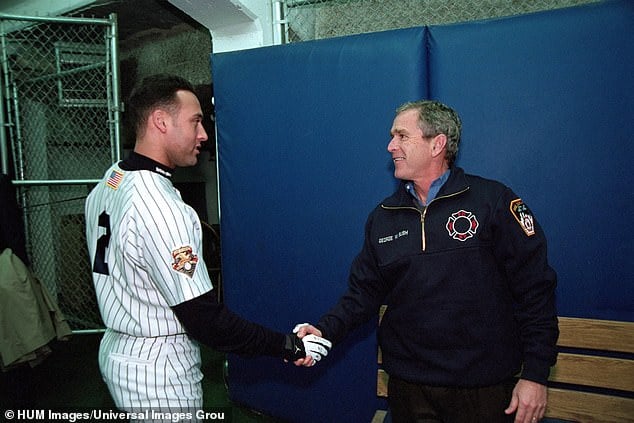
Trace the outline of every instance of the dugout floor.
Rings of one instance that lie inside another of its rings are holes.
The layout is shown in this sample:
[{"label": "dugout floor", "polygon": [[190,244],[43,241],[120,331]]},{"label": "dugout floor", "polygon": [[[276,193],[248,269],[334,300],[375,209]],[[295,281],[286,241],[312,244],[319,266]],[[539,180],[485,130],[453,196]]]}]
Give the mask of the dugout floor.
[{"label": "dugout floor", "polygon": [[[99,408],[114,409],[114,405],[99,372],[97,361],[98,346],[101,335],[77,334],[68,341],[52,343],[53,353],[38,366],[32,369],[20,369],[5,373],[0,373],[0,408],[7,408],[17,406],[24,408],[51,409],[66,408],[90,409]],[[205,407],[231,407],[232,423],[281,423],[281,420],[258,414],[231,402],[228,397],[223,377],[224,355],[209,349],[203,349],[203,383]],[[20,403],[16,397],[22,398]]]}]

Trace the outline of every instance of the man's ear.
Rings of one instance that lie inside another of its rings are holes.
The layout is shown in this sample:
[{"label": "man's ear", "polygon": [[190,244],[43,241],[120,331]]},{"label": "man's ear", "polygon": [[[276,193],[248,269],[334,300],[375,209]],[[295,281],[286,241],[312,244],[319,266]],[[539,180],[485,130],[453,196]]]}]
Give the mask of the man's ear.
[{"label": "man's ear", "polygon": [[167,123],[166,121],[169,116],[165,110],[160,109],[156,109],[150,114],[150,118],[149,116],[151,126],[153,126],[162,133],[165,133],[167,129]]},{"label": "man's ear", "polygon": [[441,154],[445,147],[447,143],[447,136],[444,134],[439,134],[433,138],[432,141],[433,146],[432,147],[432,154],[435,156]]}]

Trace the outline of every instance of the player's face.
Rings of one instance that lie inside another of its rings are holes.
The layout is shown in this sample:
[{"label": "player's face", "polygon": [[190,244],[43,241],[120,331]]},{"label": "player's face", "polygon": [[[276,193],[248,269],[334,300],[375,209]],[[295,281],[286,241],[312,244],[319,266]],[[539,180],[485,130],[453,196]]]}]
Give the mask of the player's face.
[{"label": "player's face", "polygon": [[394,165],[394,176],[399,179],[404,180],[414,181],[423,176],[430,166],[432,157],[431,150],[432,144],[429,138],[424,137],[423,133],[418,124],[418,111],[414,110],[407,110],[400,113],[395,117],[391,130],[391,139],[387,148],[391,155]]},{"label": "player's face", "polygon": [[168,159],[171,162],[170,167],[181,167],[194,166],[197,162],[197,157],[200,151],[201,143],[207,140],[207,134],[202,124],[203,115],[200,104],[196,96],[192,93],[188,91],[178,91],[177,94],[180,104],[178,111],[170,116],[170,135],[166,147]]}]

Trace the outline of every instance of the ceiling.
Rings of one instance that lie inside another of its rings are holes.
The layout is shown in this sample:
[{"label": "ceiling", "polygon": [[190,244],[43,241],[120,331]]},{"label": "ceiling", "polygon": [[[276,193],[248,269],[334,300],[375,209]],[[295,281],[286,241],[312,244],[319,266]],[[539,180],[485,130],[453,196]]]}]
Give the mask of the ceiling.
[{"label": "ceiling", "polygon": [[114,12],[117,16],[119,45],[122,50],[139,45],[136,43],[151,40],[158,34],[174,31],[181,32],[193,30],[207,32],[214,38],[213,51],[218,52],[240,50],[246,48],[274,44],[277,33],[274,26],[270,0],[258,0],[63,0],[0,0],[0,13],[22,16],[66,16],[90,18],[106,18]]},{"label": "ceiling", "polygon": [[119,36],[119,40],[124,42],[148,30],[167,30],[179,25],[188,25],[194,28],[201,28],[200,24],[166,0],[98,0],[92,4],[69,14],[77,17],[106,18],[112,13],[117,13],[117,24]]}]

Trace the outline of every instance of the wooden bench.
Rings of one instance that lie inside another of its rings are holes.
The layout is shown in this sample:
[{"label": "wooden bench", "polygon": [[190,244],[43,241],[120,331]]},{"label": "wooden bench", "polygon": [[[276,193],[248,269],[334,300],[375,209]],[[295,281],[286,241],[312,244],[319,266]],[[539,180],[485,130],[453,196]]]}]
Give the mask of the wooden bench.
[{"label": "wooden bench", "polygon": [[[634,322],[626,322],[564,317],[559,317],[560,336],[558,342],[559,351],[557,363],[551,368],[548,392],[548,402],[545,419],[565,420],[586,423],[596,422],[615,423],[634,422]],[[388,374],[379,367],[377,379],[377,396],[387,398]],[[386,417],[387,410],[377,410],[371,423],[382,423]],[[379,348],[378,361],[382,365],[382,356]],[[379,320],[386,310],[382,307]]]}]

